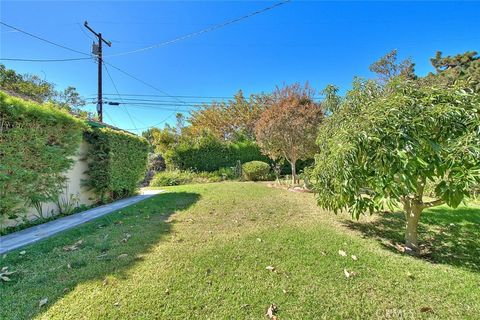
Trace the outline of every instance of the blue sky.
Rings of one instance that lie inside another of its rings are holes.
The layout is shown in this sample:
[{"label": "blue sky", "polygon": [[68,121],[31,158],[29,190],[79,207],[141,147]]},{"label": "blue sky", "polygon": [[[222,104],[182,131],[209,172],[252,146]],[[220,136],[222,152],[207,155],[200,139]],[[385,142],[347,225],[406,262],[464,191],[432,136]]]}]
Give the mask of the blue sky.
[{"label": "blue sky", "polygon": [[[388,51],[398,48],[400,57],[411,57],[416,63],[417,73],[421,75],[432,70],[428,60],[438,50],[451,54],[472,50],[480,51],[480,35],[477,30],[480,19],[480,2],[471,1],[459,2],[394,2],[390,1],[352,2],[293,1],[272,10],[218,30],[155,49],[128,55],[106,58],[108,62],[126,71],[170,95],[189,96],[231,96],[241,89],[246,93],[267,92],[284,83],[309,81],[312,86],[319,90],[331,83],[340,87],[344,93],[348,89],[354,76],[372,77],[368,70],[370,64]],[[263,1],[225,2],[170,2],[150,1],[146,2],[74,1],[47,2],[1,1],[0,21],[80,51],[90,52],[92,41],[81,25],[85,19],[114,44],[103,51],[105,55],[132,50],[168,40],[244,15],[275,3]],[[75,86],[84,97],[95,97],[97,85],[97,67],[93,60],[56,63],[3,62],[6,66],[23,73],[37,74],[63,88],[69,85]],[[154,97],[149,99],[167,101],[163,107],[128,107],[133,123],[124,108],[107,105],[105,121],[126,129],[143,128],[164,121],[174,123],[178,99]],[[1,26],[0,57],[48,59],[76,58],[80,55],[42,42]],[[121,94],[161,94],[153,89],[109,67],[112,78]],[[104,72],[104,93],[115,93],[113,85]],[[181,98],[182,101],[197,102],[201,98]]]}]

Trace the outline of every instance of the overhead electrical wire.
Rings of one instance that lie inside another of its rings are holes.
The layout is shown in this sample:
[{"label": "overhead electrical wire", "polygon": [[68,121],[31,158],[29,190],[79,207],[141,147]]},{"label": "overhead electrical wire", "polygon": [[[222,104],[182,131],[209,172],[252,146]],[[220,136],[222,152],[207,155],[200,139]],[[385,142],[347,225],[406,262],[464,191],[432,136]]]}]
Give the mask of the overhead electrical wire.
[{"label": "overhead electrical wire", "polygon": [[41,37],[28,32],[11,25],[8,24],[0,20],[0,24],[17,31],[42,41],[61,48],[67,50],[84,55],[88,56],[92,56],[90,54],[76,50],[60,44],[54,42]]},{"label": "overhead electrical wire", "polygon": [[[173,96],[162,90],[143,80],[131,74],[120,68],[119,68],[104,60],[104,63],[107,64],[118,71],[139,82],[163,94],[174,99],[183,104],[186,102],[182,100]],[[149,129],[158,125],[162,124],[172,117],[175,113],[175,111],[161,121],[153,125],[147,127],[139,128],[137,128],[141,130],[145,129]],[[124,129],[127,130],[134,130],[132,129]],[[178,108],[175,110],[178,111]]]},{"label": "overhead electrical wire", "polygon": [[[105,63],[102,63],[112,84],[120,99],[123,102],[121,95],[120,95],[116,85]],[[122,103],[122,105],[127,114],[131,121],[133,126],[137,132],[137,133],[139,132],[133,120],[133,119],[128,110]]]},{"label": "overhead electrical wire", "polygon": [[79,58],[75,58],[55,59],[34,59],[14,58],[5,58],[1,57],[0,60],[7,61],[12,61],[31,62],[62,62],[73,61],[86,60],[90,60],[91,58],[92,57]]},{"label": "overhead electrical wire", "polygon": [[115,57],[120,56],[137,53],[153,49],[180,41],[189,38],[206,33],[216,30],[249,18],[254,16],[268,11],[290,2],[292,0],[285,0],[259,10],[250,13],[243,16],[220,23],[207,28],[178,37],[173,39],[134,50],[107,55],[104,57]]},{"label": "overhead electrical wire", "polygon": [[[174,39],[135,50],[103,56],[106,57],[110,57],[126,55],[144,51],[167,45],[173,43],[192,37],[213,31],[265,12],[290,2],[292,0],[285,0],[235,19],[229,20],[219,24],[191,33],[178,37]],[[55,62],[91,59],[91,55],[87,53],[79,51],[40,37],[8,24],[4,22],[0,21],[0,24],[39,40],[64,49],[84,55],[88,56],[88,58],[53,59],[27,59],[5,58],[3,60],[18,61],[45,62]],[[107,64],[118,71],[143,84],[161,93],[182,103],[183,106],[189,106],[186,102],[178,98],[178,96],[173,96],[141,79],[119,68],[104,60],[105,69]],[[176,112],[180,109],[177,107],[173,113],[160,122],[151,126],[142,128],[126,129],[124,130],[131,130],[148,129],[159,125],[165,122]],[[121,97],[107,69],[106,69],[109,76],[113,83],[118,96]]]}]

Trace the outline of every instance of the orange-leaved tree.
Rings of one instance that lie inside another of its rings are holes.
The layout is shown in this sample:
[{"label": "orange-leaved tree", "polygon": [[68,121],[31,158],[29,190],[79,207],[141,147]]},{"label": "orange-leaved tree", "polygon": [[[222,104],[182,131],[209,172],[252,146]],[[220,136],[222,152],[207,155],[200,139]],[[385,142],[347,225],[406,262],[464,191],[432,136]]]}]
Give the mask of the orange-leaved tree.
[{"label": "orange-leaved tree", "polygon": [[277,88],[273,94],[268,106],[262,114],[255,126],[255,133],[256,139],[263,152],[274,160],[282,158],[286,160],[290,163],[292,171],[292,180],[293,184],[298,183],[296,168],[296,162],[303,159],[312,158],[318,148],[315,143],[316,138],[319,126],[323,118],[324,113],[320,104],[314,101],[315,92],[307,83],[303,86],[297,83],[291,85],[287,85],[282,88]]}]

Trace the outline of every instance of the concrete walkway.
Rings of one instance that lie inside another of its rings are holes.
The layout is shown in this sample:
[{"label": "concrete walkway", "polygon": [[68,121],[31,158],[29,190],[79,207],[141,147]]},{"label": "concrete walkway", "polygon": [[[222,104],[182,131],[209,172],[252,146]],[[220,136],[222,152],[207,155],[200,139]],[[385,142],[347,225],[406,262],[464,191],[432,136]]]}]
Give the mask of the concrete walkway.
[{"label": "concrete walkway", "polygon": [[124,199],[75,214],[57,219],[46,223],[29,228],[0,237],[0,254],[2,254],[21,247],[49,237],[62,231],[70,229],[84,223],[105,215],[112,212],[126,207],[163,192],[163,190],[143,190],[141,194],[139,195]]}]

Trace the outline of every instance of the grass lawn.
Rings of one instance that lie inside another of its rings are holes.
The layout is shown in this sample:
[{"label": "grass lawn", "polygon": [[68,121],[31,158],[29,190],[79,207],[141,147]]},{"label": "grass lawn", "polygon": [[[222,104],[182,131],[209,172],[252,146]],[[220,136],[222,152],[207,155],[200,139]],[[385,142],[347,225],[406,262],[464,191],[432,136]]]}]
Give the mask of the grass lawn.
[{"label": "grass lawn", "polygon": [[[443,207],[429,211],[422,218],[422,242],[426,244],[423,258],[408,257],[394,249],[391,244],[402,239],[403,227],[401,214],[388,214],[352,221],[346,216],[335,216],[317,208],[312,194],[290,192],[271,188],[259,183],[231,183],[223,183],[170,187],[167,192],[36,244],[12,252],[1,258],[0,267],[9,266],[11,281],[0,283],[0,319],[264,319],[267,307],[274,302],[278,306],[278,319],[366,319],[478,319],[480,312],[480,210],[476,208],[447,209]],[[63,248],[80,240],[84,241],[69,252]],[[39,306],[39,300],[48,299],[43,306]],[[354,274],[347,278],[343,270]],[[340,255],[339,250],[345,251],[347,256]]]}]

